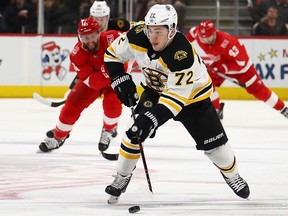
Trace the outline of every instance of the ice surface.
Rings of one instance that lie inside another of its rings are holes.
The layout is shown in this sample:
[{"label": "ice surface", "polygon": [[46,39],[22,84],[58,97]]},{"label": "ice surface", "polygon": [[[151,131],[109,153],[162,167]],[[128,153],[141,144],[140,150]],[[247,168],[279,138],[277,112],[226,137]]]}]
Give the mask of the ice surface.
[{"label": "ice surface", "polygon": [[[226,184],[219,172],[203,153],[195,149],[195,143],[179,123],[172,121],[168,122],[158,130],[156,138],[148,140],[145,144],[145,153],[154,192],[153,200],[139,190],[139,185],[147,185],[142,163],[140,160],[128,188],[117,205],[107,205],[108,196],[104,191],[106,186],[112,182],[115,169],[116,161],[107,161],[100,156],[97,145],[102,127],[102,116],[101,99],[97,101],[83,113],[63,147],[51,153],[45,154],[36,153],[38,146],[45,136],[46,131],[53,128],[56,124],[61,107],[57,108],[47,107],[32,99],[0,99],[0,216],[11,216],[104,216],[129,215],[128,208],[137,204],[141,207],[141,211],[135,214],[157,216],[178,215],[182,216],[199,215],[242,215],[288,215],[288,120],[271,108],[259,101],[225,101],[224,119],[223,124],[229,137],[229,141],[237,157],[240,174],[249,183],[251,194],[248,200],[244,200],[236,196]],[[124,108],[119,125],[119,135],[114,140],[108,152],[117,153],[119,144],[126,127],[126,123],[130,113],[130,108]]]}]

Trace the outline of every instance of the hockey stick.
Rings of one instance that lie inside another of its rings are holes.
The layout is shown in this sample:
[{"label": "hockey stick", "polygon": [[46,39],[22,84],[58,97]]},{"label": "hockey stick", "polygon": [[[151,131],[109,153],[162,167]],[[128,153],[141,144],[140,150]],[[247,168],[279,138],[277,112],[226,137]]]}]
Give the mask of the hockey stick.
[{"label": "hockey stick", "polygon": [[[147,165],[145,156],[142,143],[140,138],[137,134],[137,139],[140,150],[140,152],[143,164],[146,177],[147,182],[148,184],[149,190],[152,194],[153,196],[152,184],[151,182],[149,173]],[[130,98],[129,97],[129,101],[131,108],[132,117],[135,123],[136,118],[134,108],[132,105],[133,104]]]},{"label": "hockey stick", "polygon": [[[63,100],[58,102],[54,102],[47,99],[38,94],[39,93],[34,92],[33,94],[33,98],[40,102],[41,103],[48,106],[53,107],[58,107],[62,105],[66,102],[66,99]],[[78,80],[78,77],[77,74],[71,83],[69,87],[69,89],[65,94],[64,98],[68,98],[67,97],[71,90],[75,85]]]},{"label": "hockey stick", "polygon": [[118,160],[119,154],[106,153],[102,151],[101,150],[101,154],[103,157],[104,158],[108,160],[113,161]]},{"label": "hockey stick", "polygon": [[45,105],[52,107],[56,107],[60,106],[66,102],[66,100],[61,101],[57,102],[54,102],[47,99],[38,94],[39,93],[34,92],[33,94],[33,98],[39,102]]},{"label": "hockey stick", "polygon": [[235,80],[222,73],[218,72],[216,72],[217,75],[223,78],[228,80],[233,83],[241,87],[246,88],[246,85],[245,84],[241,84]]},{"label": "hockey stick", "polygon": [[[65,99],[62,101],[57,102],[51,101],[45,98],[38,94],[39,93],[34,92],[33,94],[33,98],[37,100],[39,102],[45,105],[52,107],[58,107],[62,105],[66,102],[66,99]],[[64,94],[66,95],[64,96],[68,95],[69,91],[73,88],[78,80],[78,77],[77,74],[71,83],[68,91]],[[104,154],[102,154],[104,158],[105,158],[109,160],[108,158],[110,158],[113,160],[117,160],[118,159],[118,153],[117,155],[113,154],[112,153],[111,157],[110,157],[108,153]],[[136,66],[129,68],[128,74],[129,73],[133,72],[133,71],[138,69],[139,67],[137,64]],[[107,157],[107,158],[105,157],[106,155]],[[117,156],[117,159],[114,158],[116,158]]]},{"label": "hockey stick", "polygon": [[[111,153],[101,152],[101,153],[103,157],[104,158],[108,160],[113,161],[118,160],[119,154],[117,153],[115,154]],[[129,65],[131,66],[128,66],[127,71],[127,73],[131,74],[131,72],[133,72],[135,70],[139,69],[139,65],[137,65],[133,67],[132,68],[133,64]]]}]

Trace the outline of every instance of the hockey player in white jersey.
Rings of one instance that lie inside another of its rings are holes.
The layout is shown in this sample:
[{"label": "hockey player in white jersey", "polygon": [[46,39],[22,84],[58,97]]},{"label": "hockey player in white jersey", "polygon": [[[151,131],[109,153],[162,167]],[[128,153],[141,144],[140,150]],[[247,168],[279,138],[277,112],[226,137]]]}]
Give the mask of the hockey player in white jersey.
[{"label": "hockey player in white jersey", "polygon": [[[176,121],[180,121],[195,141],[197,150],[202,150],[205,154],[219,170],[227,184],[240,197],[246,199],[250,193],[248,185],[244,179],[239,175],[236,158],[229,144],[227,136],[214,107],[210,100],[210,96],[213,90],[211,79],[208,74],[205,65],[193,47],[182,33],[177,32],[177,13],[172,5],[162,5],[156,4],[150,9],[145,17],[145,24],[136,26],[125,35],[118,37],[108,48],[105,54],[105,63],[111,78],[111,85],[124,105],[129,107],[137,105],[135,109],[136,117],[135,121],[131,119],[129,127],[124,136],[120,147],[117,165],[117,174],[112,184],[107,186],[105,191],[112,196],[107,203],[114,203],[126,189],[131,179],[133,170],[141,155],[138,143],[139,137],[143,143],[146,138],[155,136],[156,129],[172,118]],[[124,73],[123,64],[130,59],[135,59],[144,74],[146,83],[143,84],[144,90],[139,101],[135,85],[130,74]]]}]

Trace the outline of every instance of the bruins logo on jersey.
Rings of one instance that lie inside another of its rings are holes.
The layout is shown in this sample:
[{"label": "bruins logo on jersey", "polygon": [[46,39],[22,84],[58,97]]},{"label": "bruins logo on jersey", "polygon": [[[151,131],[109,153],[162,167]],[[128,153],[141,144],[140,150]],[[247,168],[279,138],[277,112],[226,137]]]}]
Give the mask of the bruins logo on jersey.
[{"label": "bruins logo on jersey", "polygon": [[136,34],[137,34],[143,31],[144,30],[144,26],[145,25],[142,24],[138,25],[135,29]]},{"label": "bruins logo on jersey", "polygon": [[142,68],[142,71],[146,79],[146,84],[151,88],[160,93],[162,92],[165,86],[166,81],[167,83],[167,78],[168,76],[164,72],[150,68]]},{"label": "bruins logo on jersey", "polygon": [[183,59],[187,58],[187,54],[188,55],[186,51],[180,50],[178,51],[174,54],[174,59],[180,61]]}]

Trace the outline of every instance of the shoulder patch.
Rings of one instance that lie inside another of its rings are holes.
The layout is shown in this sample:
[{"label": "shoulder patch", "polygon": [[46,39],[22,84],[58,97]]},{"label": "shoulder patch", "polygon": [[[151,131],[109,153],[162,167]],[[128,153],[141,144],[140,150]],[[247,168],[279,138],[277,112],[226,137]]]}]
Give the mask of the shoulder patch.
[{"label": "shoulder patch", "polygon": [[143,31],[144,29],[144,25],[137,25],[135,29],[136,34],[137,34]]},{"label": "shoulder patch", "polygon": [[129,43],[140,47],[146,48],[151,47],[151,45],[147,37],[144,32],[144,25],[138,25],[134,27],[129,31],[128,30],[127,36]]},{"label": "shoulder patch", "polygon": [[187,58],[188,53],[187,52],[183,50],[178,50],[180,51],[176,51],[176,53],[174,55],[174,59],[180,61],[186,58]]},{"label": "shoulder patch", "polygon": [[191,67],[194,61],[193,47],[186,37],[181,33],[177,32],[172,42],[166,49],[164,53],[161,53],[161,58],[162,56],[163,61],[172,72],[176,71],[180,71]]}]

